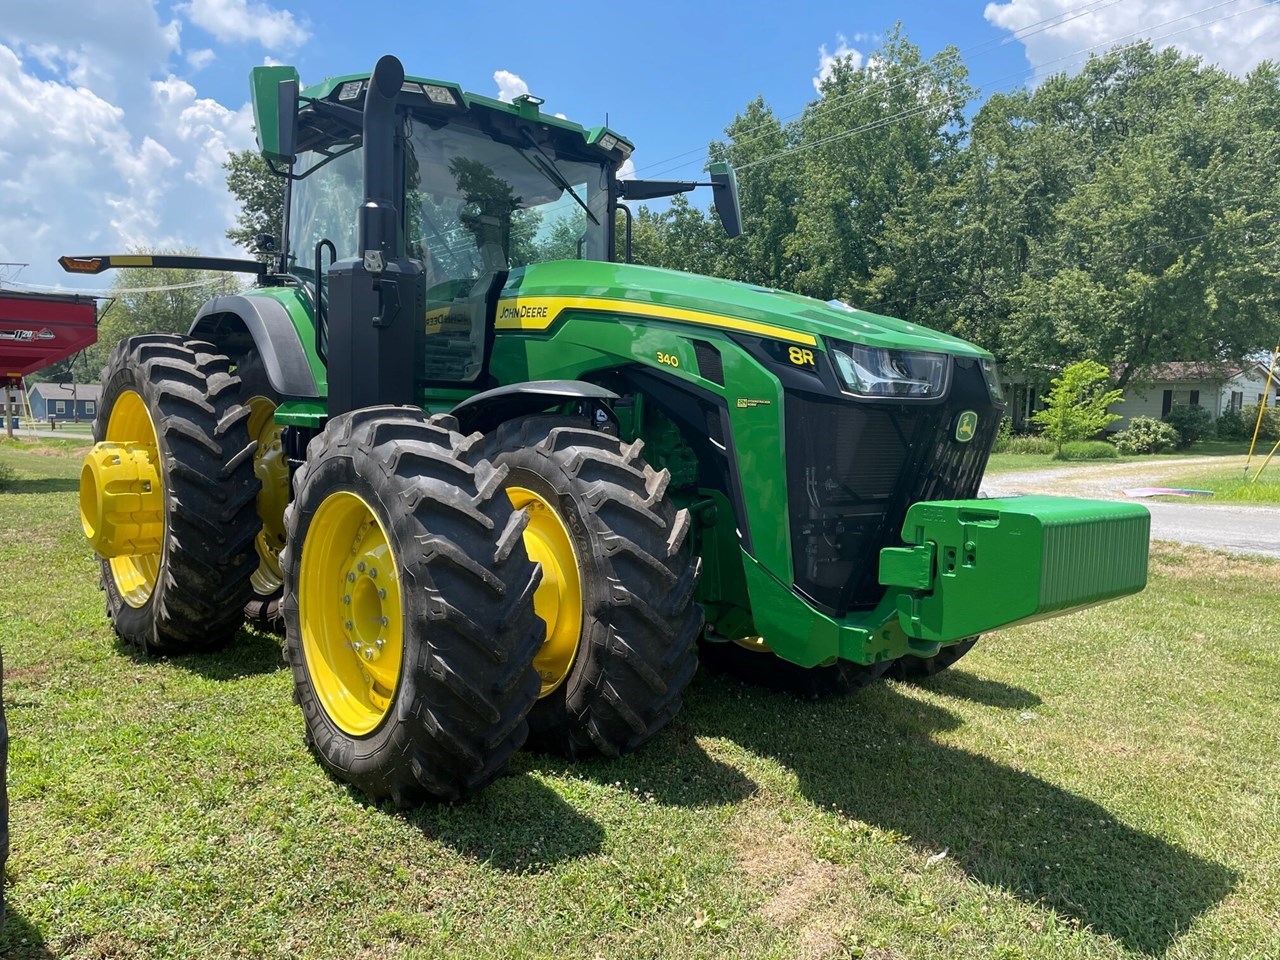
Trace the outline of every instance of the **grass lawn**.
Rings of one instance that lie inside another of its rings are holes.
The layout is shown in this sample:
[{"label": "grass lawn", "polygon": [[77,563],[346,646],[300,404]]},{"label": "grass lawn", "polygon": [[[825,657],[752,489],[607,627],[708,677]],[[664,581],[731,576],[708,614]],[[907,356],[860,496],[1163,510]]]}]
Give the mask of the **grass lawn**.
[{"label": "grass lawn", "polygon": [[[1176,475],[1160,485],[1214,491],[1213,498],[1196,498],[1201,502],[1247,504],[1280,504],[1280,457],[1274,458],[1264,469],[1263,464],[1267,451],[1256,455],[1246,474],[1242,462],[1240,467],[1199,470]],[[1259,469],[1263,470],[1256,482],[1252,482]],[[1161,498],[1170,500],[1183,498]]]},{"label": "grass lawn", "polygon": [[700,672],[677,721],[637,756],[578,764],[522,752],[508,775],[471,803],[394,813],[333,782],[308,755],[275,639],[246,631],[222,654],[145,661],[117,643],[103,617],[94,564],[76,520],[77,455],[0,449],[21,479],[0,495],[0,633],[7,675],[13,851],[8,867],[9,918],[0,945],[4,958],[557,957],[1167,958],[1280,958],[1280,564],[1158,547],[1146,593],[1062,619],[993,634],[957,667],[920,687],[883,682],[856,699],[805,703]]},{"label": "grass lawn", "polygon": [[[1249,451],[1249,441],[1205,441],[1185,450],[1151,455],[1119,456],[1111,459],[1070,461],[1056,460],[1048,454],[1002,453],[991,454],[986,472],[993,474],[1044,468],[1066,468],[1146,461],[1156,463],[1177,458],[1207,456],[1245,456]],[[1263,449],[1262,456],[1267,452]]]}]

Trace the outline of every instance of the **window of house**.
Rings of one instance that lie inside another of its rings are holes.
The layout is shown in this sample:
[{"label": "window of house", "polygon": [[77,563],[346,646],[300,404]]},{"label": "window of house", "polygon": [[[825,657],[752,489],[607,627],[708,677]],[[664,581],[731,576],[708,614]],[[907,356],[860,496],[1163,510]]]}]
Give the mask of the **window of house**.
[{"label": "window of house", "polygon": [[55,415],[64,415],[66,411],[66,402],[59,400],[54,402],[54,411]]},{"label": "window of house", "polygon": [[93,401],[85,401],[84,407],[85,415],[92,416],[96,413],[96,403]]},{"label": "window of house", "polygon": [[1200,398],[1200,390],[1190,390],[1190,406],[1199,406]]},{"label": "window of house", "polygon": [[1173,389],[1167,389],[1163,391],[1161,415],[1162,418],[1166,417],[1171,411],[1173,403]]},{"label": "window of house", "polygon": [[1232,391],[1231,395],[1230,406],[1231,410],[1239,411],[1243,408],[1243,391]]}]

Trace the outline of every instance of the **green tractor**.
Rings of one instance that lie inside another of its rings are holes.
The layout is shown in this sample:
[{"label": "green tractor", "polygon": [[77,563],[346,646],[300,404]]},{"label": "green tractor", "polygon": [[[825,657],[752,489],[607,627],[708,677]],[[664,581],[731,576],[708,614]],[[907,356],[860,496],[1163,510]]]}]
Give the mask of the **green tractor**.
[{"label": "green tractor", "polygon": [[[118,635],[150,652],[173,655],[226,644],[248,616],[262,624],[281,623],[309,744],[336,776],[395,804],[466,797],[490,782],[524,742],[569,756],[616,755],[639,748],[675,716],[699,660],[809,693],[855,689],[889,670],[912,676],[948,666],[990,628],[1058,614],[1143,589],[1150,521],[1140,506],[1045,498],[975,499],[1004,405],[992,356],[964,341],[894,319],[757,286],[616,262],[628,200],[671,195],[699,184],[617,178],[633,146],[618,133],[545,115],[533,96],[505,104],[436,80],[406,77],[398,59],[384,56],[371,74],[339,77],[301,91],[293,67],[255,67],[251,85],[261,155],[287,180],[287,222],[275,262],[108,256],[62,258],[66,269],[92,273],[115,266],[223,267],[256,274],[253,290],[207,301],[186,336],[152,335],[126,339],[112,353],[79,492],[83,527],[99,559],[108,612]],[[725,228],[738,232],[736,184],[728,166],[712,165],[710,181]]]}]

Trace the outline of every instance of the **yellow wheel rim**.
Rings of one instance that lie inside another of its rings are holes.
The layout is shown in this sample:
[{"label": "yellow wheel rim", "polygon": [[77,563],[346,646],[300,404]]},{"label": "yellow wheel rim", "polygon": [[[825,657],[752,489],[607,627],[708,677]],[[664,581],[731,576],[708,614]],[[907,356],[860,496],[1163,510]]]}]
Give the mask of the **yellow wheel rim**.
[{"label": "yellow wheel rim", "polygon": [[280,552],[285,544],[284,512],[288,502],[289,490],[288,463],[281,444],[282,426],[276,423],[274,417],[276,404],[267,397],[255,396],[246,402],[251,411],[248,426],[250,439],[259,442],[254,457],[254,468],[261,485],[257,500],[257,509],[262,526],[254,541],[260,564],[251,579],[256,595],[271,596],[282,586]]},{"label": "yellow wheel rim", "polygon": [[[158,437],[143,397],[133,390],[127,390],[118,397],[112,407],[106,429],[105,441],[137,444],[149,448],[149,458],[157,466],[156,475],[163,485],[163,474],[159,468]],[[148,554],[114,557],[107,561],[118,591],[129,606],[137,608],[144,606],[152,595],[159,577],[162,552]]]},{"label": "yellow wheel rim", "polygon": [[542,565],[542,579],[534,598],[535,611],[546,623],[546,637],[533,663],[542,683],[540,697],[547,696],[564,682],[575,660],[582,632],[583,608],[579,560],[570,534],[558,510],[540,495],[524,487],[509,487],[507,492],[513,506],[518,509],[528,507],[530,520],[523,537],[530,559]]},{"label": "yellow wheel rim", "polygon": [[298,588],[299,615],[306,669],[319,699],[330,719],[346,733],[360,737],[375,730],[390,712],[399,681],[403,657],[402,610],[398,562],[384,528],[366,501],[356,494],[344,491],[331,494],[321,503],[311,523],[303,545]]}]

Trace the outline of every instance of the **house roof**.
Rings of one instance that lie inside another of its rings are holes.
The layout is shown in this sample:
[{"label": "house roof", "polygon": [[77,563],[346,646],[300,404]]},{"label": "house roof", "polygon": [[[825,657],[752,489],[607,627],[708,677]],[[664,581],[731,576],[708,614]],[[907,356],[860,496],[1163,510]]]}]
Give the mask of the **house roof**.
[{"label": "house roof", "polygon": [[38,391],[45,400],[71,400],[73,399],[98,401],[101,395],[101,385],[97,383],[89,384],[81,384],[41,382],[31,386],[30,392],[34,393]]}]

